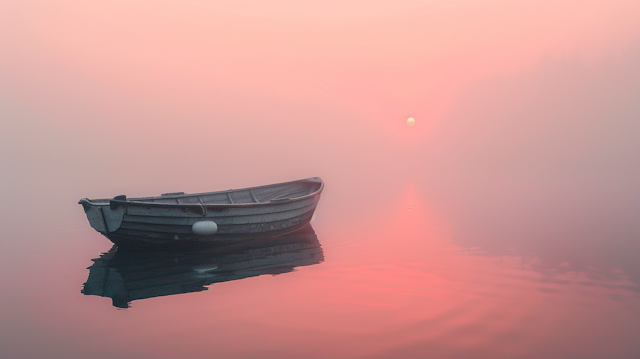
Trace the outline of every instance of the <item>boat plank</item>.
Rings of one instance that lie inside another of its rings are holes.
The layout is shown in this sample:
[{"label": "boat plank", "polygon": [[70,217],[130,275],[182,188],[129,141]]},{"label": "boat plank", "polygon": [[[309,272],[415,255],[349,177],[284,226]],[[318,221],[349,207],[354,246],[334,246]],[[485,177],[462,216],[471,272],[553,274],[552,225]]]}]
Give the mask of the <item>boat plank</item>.
[{"label": "boat plank", "polygon": [[286,217],[287,213],[300,212],[305,212],[314,209],[315,203],[311,203],[304,206],[300,206],[293,208],[284,208],[278,211],[274,211],[266,213],[251,213],[235,216],[224,216],[208,212],[206,217],[201,215],[188,217],[182,216],[155,216],[134,214],[130,212],[126,214],[124,220],[134,222],[153,224],[159,224],[163,223],[181,225],[191,225],[197,221],[206,220],[212,220],[218,223],[230,223],[235,221],[246,222],[263,222],[279,216]]},{"label": "boat plank", "polygon": [[[190,222],[181,220],[169,221],[161,221],[149,222],[147,218],[134,217],[128,216],[122,223],[120,228],[154,231],[182,233],[192,233],[192,225],[199,220],[194,218]],[[314,210],[308,207],[274,215],[266,216],[255,216],[235,217],[218,220],[214,218],[207,218],[207,220],[214,220],[219,227],[236,225],[257,224],[267,224],[292,219]]]},{"label": "boat plank", "polygon": [[[296,208],[303,207],[317,203],[317,199],[312,197],[296,201],[280,203],[266,204],[256,204],[245,206],[237,205],[239,206],[217,207],[214,205],[207,206],[207,216],[227,217],[270,213],[284,211]],[[194,217],[192,218],[202,217],[202,210],[200,206],[193,206],[188,208],[175,206],[173,207],[165,207],[145,206],[144,204],[130,203],[127,206],[127,213],[133,215],[144,215],[162,217]]]}]

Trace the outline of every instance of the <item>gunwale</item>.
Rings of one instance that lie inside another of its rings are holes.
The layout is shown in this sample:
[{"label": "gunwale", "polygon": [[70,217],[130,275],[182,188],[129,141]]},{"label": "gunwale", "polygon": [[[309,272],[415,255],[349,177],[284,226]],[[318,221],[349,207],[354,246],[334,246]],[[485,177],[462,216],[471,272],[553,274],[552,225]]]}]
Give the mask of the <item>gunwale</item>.
[{"label": "gunwale", "polygon": [[[289,203],[304,200],[320,194],[324,188],[324,183],[318,176],[304,179],[273,184],[259,186],[208,192],[159,196],[130,198],[122,199],[111,198],[99,199],[92,199],[84,198],[79,201],[79,204],[85,203],[96,206],[122,205],[131,206],[142,206],[160,208],[201,208],[203,207],[215,209],[234,208],[240,207],[241,208]],[[256,190],[270,188],[291,184],[304,183],[318,183],[319,187],[315,190],[305,195],[290,198],[244,203],[217,203],[213,202],[191,203],[162,203],[144,200],[170,199],[183,198],[190,198],[222,194]]]}]

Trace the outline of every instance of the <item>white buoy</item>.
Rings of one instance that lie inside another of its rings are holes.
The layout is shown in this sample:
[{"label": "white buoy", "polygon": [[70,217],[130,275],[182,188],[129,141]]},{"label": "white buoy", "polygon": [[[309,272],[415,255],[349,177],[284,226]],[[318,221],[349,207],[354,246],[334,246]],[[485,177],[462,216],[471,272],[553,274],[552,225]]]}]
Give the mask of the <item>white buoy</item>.
[{"label": "white buoy", "polygon": [[216,223],[212,221],[198,221],[192,225],[192,229],[193,233],[200,235],[207,235],[214,234],[216,233],[218,228]]},{"label": "white buoy", "polygon": [[413,117],[409,117],[406,121],[406,125],[410,127],[414,126],[415,124],[415,119]]}]

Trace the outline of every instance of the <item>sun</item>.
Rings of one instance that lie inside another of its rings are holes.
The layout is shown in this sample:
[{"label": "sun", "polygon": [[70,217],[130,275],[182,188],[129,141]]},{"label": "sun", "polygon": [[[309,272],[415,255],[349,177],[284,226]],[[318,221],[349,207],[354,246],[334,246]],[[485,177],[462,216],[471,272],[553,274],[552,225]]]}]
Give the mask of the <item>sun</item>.
[{"label": "sun", "polygon": [[406,121],[406,125],[410,127],[414,126],[416,121],[415,120],[413,117],[409,117]]}]

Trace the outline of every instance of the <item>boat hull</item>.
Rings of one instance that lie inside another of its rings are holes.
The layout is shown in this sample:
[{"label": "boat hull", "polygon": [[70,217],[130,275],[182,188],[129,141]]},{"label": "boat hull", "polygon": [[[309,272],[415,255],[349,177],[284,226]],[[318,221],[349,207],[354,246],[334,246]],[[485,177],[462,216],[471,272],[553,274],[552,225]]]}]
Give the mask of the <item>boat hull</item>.
[{"label": "boat hull", "polygon": [[[161,203],[155,203],[121,200],[100,201],[80,200],[91,226],[119,246],[198,246],[250,238],[278,236],[298,230],[310,222],[318,203],[323,185],[315,191],[298,198],[288,198],[284,200],[243,204],[195,204],[185,205]],[[217,226],[217,231],[212,234],[194,234],[194,223],[213,221]]]}]

